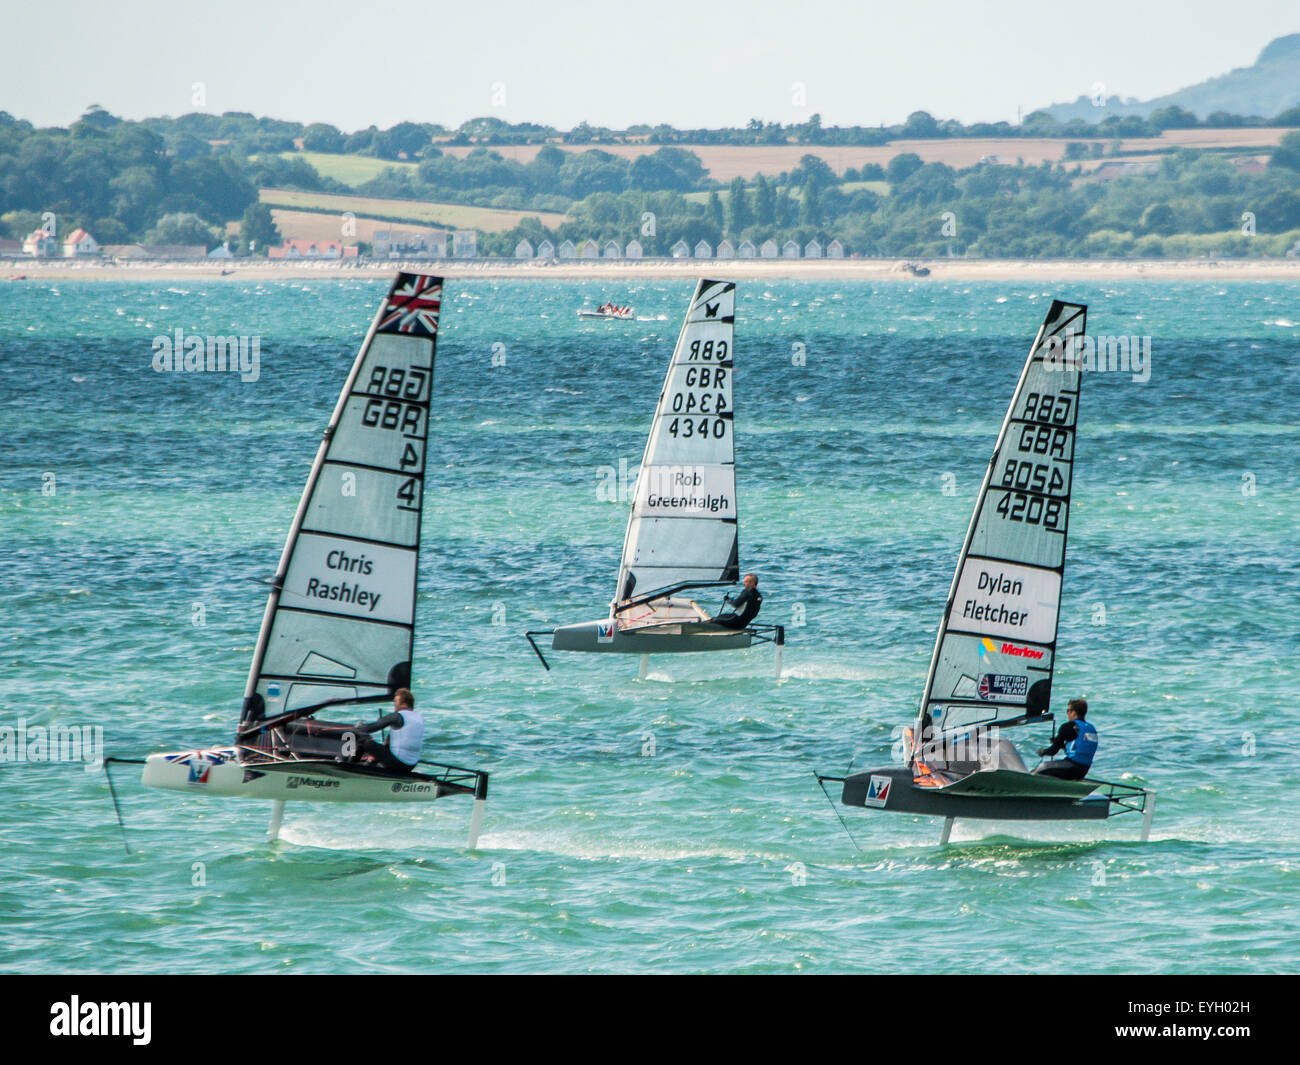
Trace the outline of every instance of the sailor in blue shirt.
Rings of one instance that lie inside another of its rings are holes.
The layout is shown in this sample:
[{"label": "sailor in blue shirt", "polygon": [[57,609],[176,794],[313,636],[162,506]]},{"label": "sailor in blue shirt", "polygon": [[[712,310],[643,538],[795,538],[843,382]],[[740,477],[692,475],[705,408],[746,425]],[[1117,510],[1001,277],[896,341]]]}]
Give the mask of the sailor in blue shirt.
[{"label": "sailor in blue shirt", "polygon": [[[1094,759],[1098,744],[1098,733],[1096,728],[1085,720],[1088,708],[1086,700],[1081,698],[1070,701],[1067,706],[1067,720],[1061,727],[1050,745],[1037,751],[1039,756],[1053,759],[1040,764],[1032,772],[1071,780],[1079,780],[1086,776]],[[1064,759],[1054,759],[1055,755],[1063,750],[1065,755]]]}]

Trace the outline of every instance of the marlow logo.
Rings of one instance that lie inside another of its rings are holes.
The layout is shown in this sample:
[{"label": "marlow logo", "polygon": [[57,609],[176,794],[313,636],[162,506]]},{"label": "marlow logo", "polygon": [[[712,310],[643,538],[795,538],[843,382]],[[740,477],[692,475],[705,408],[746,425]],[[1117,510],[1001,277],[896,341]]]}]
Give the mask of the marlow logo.
[{"label": "marlow logo", "polygon": [[151,1040],[151,1003],[119,1002],[81,1002],[75,994],[68,1002],[56,1002],[51,1005],[50,1033],[54,1036],[131,1036],[134,1045],[148,1045]]},{"label": "marlow logo", "polygon": [[983,638],[979,650],[979,656],[982,660],[986,652],[992,654],[1000,653],[1017,657],[1023,657],[1040,660],[1044,657],[1044,651],[1035,648],[1020,646],[1007,642],[1003,642],[1000,647],[988,638]]}]

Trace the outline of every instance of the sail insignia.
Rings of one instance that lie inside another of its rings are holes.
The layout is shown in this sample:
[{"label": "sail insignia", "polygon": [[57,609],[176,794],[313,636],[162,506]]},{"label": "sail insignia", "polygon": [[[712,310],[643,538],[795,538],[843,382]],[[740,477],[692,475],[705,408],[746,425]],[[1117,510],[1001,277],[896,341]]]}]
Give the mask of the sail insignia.
[{"label": "sail insignia", "polygon": [[307,482],[270,595],[248,681],[243,724],[319,705],[382,700],[409,682],[433,372],[442,283],[439,277],[400,273],[384,299],[346,381]]},{"label": "sail insignia", "polygon": [[660,394],[640,470],[616,587],[614,610],[618,614],[629,602],[641,603],[680,588],[735,582],[738,578],[738,515],[736,503],[733,400],[735,284],[701,279],[691,301]]},{"label": "sail insignia", "polygon": [[980,491],[958,564],[927,678],[917,733],[928,744],[942,744],[986,726],[1016,723],[1046,714],[1049,708],[1071,497],[1086,307],[1054,300],[1027,358]]}]

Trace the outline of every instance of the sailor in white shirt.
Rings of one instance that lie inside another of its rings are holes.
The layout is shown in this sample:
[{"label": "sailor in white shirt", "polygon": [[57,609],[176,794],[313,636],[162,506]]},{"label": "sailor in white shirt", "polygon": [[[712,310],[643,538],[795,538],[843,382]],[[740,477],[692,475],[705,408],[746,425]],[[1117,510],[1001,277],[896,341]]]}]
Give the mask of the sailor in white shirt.
[{"label": "sailor in white shirt", "polygon": [[408,688],[399,688],[394,694],[394,712],[374,721],[357,725],[357,731],[368,734],[386,728],[390,729],[388,745],[378,743],[366,736],[362,738],[363,749],[361,763],[396,773],[409,773],[414,769],[420,758],[424,734],[424,723],[422,715],[414,709],[413,693]]}]

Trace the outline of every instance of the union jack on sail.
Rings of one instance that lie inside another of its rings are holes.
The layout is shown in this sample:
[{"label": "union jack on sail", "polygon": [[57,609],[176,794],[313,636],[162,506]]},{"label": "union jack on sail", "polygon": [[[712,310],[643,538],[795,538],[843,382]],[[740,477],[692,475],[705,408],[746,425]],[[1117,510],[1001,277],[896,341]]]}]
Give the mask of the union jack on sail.
[{"label": "union jack on sail", "polygon": [[379,321],[377,332],[406,334],[419,337],[436,337],[441,298],[442,278],[426,275],[400,273],[394,283]]}]

